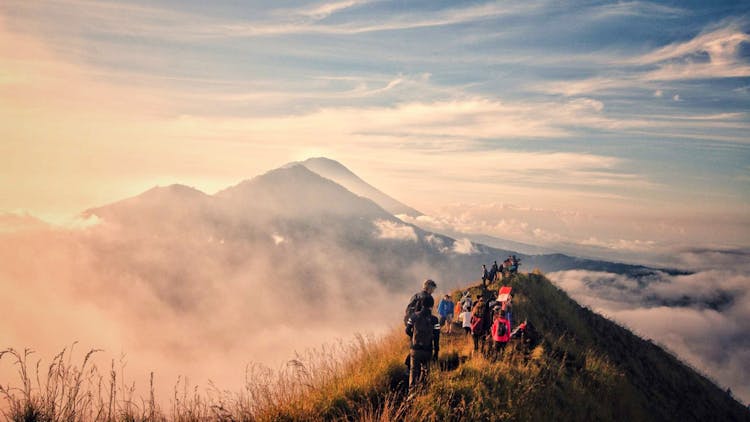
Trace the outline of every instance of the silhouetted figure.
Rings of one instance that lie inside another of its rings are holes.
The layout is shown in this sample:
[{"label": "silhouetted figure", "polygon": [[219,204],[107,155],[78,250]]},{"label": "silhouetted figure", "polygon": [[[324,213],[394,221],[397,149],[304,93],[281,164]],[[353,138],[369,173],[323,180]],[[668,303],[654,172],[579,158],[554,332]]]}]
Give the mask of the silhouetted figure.
[{"label": "silhouetted figure", "polygon": [[405,331],[410,338],[410,353],[409,386],[410,390],[425,382],[429,373],[430,360],[438,361],[439,347],[440,327],[438,318],[432,315],[432,309],[434,305],[434,299],[430,296],[424,298],[420,311],[414,313],[408,318]]}]

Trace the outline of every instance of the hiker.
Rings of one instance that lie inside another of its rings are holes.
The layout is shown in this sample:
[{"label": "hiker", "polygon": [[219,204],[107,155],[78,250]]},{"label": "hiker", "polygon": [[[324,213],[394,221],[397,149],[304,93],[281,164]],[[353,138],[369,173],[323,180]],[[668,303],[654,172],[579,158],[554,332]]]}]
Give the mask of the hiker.
[{"label": "hiker", "polygon": [[434,305],[434,299],[432,298],[432,294],[437,287],[435,281],[428,279],[423,282],[423,290],[413,295],[408,304],[405,311],[404,320],[404,324],[406,325],[410,315],[420,310],[423,302],[426,297],[430,297],[433,301]]},{"label": "hiker", "polygon": [[461,313],[460,316],[462,323],[462,327],[465,331],[465,335],[469,335],[471,332],[471,321],[472,313],[470,309],[471,308],[463,308]]},{"label": "hiker", "polygon": [[506,318],[511,325],[512,325],[512,295],[509,294],[507,300],[502,302],[501,306],[501,310],[505,312]]},{"label": "hiker", "polygon": [[509,256],[510,264],[509,273],[511,274],[515,274],[518,272],[518,268],[520,265],[520,259],[514,255]]},{"label": "hiker", "polygon": [[493,324],[491,330],[491,334],[493,342],[493,352],[496,357],[502,356],[502,354],[510,338],[510,322],[505,317],[505,312],[500,309],[498,304],[496,311],[500,311],[495,314]]},{"label": "hiker", "polygon": [[473,345],[473,350],[484,352],[485,348],[485,337],[487,332],[488,322],[488,307],[481,294],[477,296],[477,301],[472,309],[471,320],[471,329]]},{"label": "hiker", "polygon": [[492,265],[490,273],[491,275],[491,281],[493,282],[497,281],[499,268],[496,260],[495,260]]},{"label": "hiker", "polygon": [[407,320],[406,329],[406,334],[411,338],[410,347],[409,388],[411,390],[420,384],[425,383],[429,372],[430,360],[438,361],[439,347],[440,327],[438,318],[432,315],[432,309],[434,305],[434,299],[430,296],[426,296],[423,300],[419,311],[411,314]]},{"label": "hiker", "polygon": [[454,304],[449,295],[447,293],[439,303],[438,308],[438,313],[440,317],[440,326],[447,325],[447,333],[451,333],[452,331],[453,314],[454,310]]},{"label": "hiker", "polygon": [[462,311],[470,312],[472,310],[473,304],[470,291],[468,289],[464,294],[460,302],[462,307]]},{"label": "hiker", "polygon": [[485,264],[482,264],[482,285],[483,287],[486,286],[486,283],[489,278],[489,274]]}]

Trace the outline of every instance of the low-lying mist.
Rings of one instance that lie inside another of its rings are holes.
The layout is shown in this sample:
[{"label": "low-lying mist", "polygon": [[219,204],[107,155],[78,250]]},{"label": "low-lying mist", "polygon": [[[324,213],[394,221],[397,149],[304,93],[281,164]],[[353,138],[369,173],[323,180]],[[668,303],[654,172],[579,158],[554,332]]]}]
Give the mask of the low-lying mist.
[{"label": "low-lying mist", "polygon": [[[408,295],[419,288],[427,268],[417,265],[402,272],[401,286],[380,279],[374,264],[333,242],[320,238],[289,237],[282,234],[261,241],[250,236],[213,237],[195,226],[180,233],[163,231],[144,223],[143,227],[104,223],[80,230],[46,228],[0,233],[0,307],[4,312],[0,324],[0,348],[35,349],[35,359],[46,361],[75,341],[81,358],[88,349],[104,349],[96,355],[98,366],[108,369],[112,358],[118,367],[124,361],[126,376],[142,390],[153,370],[159,395],[167,395],[179,376],[187,377],[195,384],[205,386],[209,379],[221,388],[234,389],[243,384],[245,365],[258,362],[275,369],[301,351],[342,340],[347,342],[357,333],[377,335],[398,325]],[[3,384],[15,383],[15,368],[7,358],[0,362],[0,379]]]}]

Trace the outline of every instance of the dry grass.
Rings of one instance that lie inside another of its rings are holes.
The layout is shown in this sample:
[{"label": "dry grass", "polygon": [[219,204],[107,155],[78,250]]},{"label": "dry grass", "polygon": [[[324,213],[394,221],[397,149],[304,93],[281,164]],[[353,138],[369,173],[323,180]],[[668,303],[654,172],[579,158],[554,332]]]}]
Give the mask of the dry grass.
[{"label": "dry grass", "polygon": [[134,399],[135,388],[124,381],[124,364],[117,366],[114,361],[105,373],[91,363],[91,357],[99,350],[91,350],[83,356],[79,363],[75,362],[73,348],[62,350],[45,369],[41,367],[41,360],[31,361],[34,351],[0,350],[0,364],[9,363],[17,367],[17,386],[0,385],[0,410],[7,421],[192,421],[215,420],[239,421],[344,419],[377,420],[399,419],[404,412],[398,391],[404,380],[403,359],[407,352],[406,340],[395,332],[378,340],[358,335],[349,343],[340,342],[298,355],[279,370],[275,371],[261,365],[250,365],[245,368],[245,384],[241,391],[235,392],[221,390],[213,384],[202,390],[181,378],[177,380],[169,405],[162,408],[154,394],[153,372],[147,397]]}]

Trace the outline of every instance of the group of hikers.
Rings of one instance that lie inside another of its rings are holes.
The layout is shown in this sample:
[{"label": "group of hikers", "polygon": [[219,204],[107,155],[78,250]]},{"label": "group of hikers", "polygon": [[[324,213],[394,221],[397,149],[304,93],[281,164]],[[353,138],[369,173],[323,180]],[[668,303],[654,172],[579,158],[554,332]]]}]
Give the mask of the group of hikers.
[{"label": "group of hikers", "polygon": [[500,278],[504,279],[517,273],[520,265],[520,259],[515,255],[509,255],[499,267],[495,260],[488,271],[486,264],[482,264],[482,281],[483,285],[497,281]]},{"label": "group of hikers", "polygon": [[[412,297],[406,308],[404,319],[406,333],[410,339],[410,354],[405,362],[409,369],[409,390],[423,383],[428,374],[431,360],[437,362],[440,348],[440,337],[442,326],[450,334],[453,328],[453,316],[457,314],[466,336],[471,335],[474,353],[480,353],[489,358],[496,359],[501,356],[511,338],[524,338],[531,326],[525,321],[512,330],[512,298],[509,287],[501,287],[497,292],[488,288],[487,279],[483,278],[480,293],[473,299],[469,290],[462,293],[460,300],[454,303],[450,295],[446,294],[440,301],[437,307],[438,317],[432,314],[435,302],[432,296],[438,285],[430,278],[423,283],[423,289]],[[511,262],[517,271],[519,261],[512,256]]]}]

